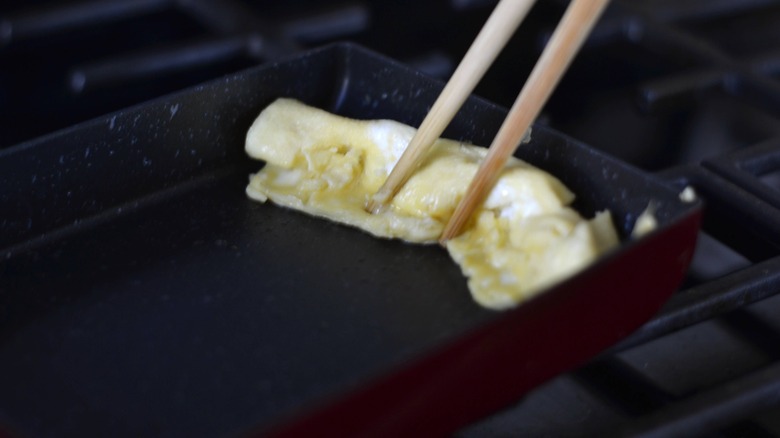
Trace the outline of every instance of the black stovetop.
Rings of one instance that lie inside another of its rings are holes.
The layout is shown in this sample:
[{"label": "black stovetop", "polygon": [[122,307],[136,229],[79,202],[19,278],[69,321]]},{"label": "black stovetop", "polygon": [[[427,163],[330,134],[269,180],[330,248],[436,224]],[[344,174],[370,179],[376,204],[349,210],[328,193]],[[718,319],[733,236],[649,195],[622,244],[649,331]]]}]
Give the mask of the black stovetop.
[{"label": "black stovetop", "polygon": [[[780,401],[780,324],[776,317],[780,309],[780,194],[780,3],[769,0],[615,0],[540,117],[544,124],[658,175],[679,188],[691,185],[708,205],[696,257],[685,284],[657,317],[622,344],[574,372],[556,378],[507,409],[460,432],[461,437],[618,435],[689,436],[698,432],[720,436],[777,436],[780,432],[777,414]],[[250,66],[281,59],[334,41],[349,40],[390,56],[443,80],[447,78],[495,4],[491,0],[412,2],[290,0],[285,2],[231,0],[52,1],[11,1],[0,7],[0,149]],[[511,104],[567,2],[561,1],[539,2],[475,92],[506,107]]]}]

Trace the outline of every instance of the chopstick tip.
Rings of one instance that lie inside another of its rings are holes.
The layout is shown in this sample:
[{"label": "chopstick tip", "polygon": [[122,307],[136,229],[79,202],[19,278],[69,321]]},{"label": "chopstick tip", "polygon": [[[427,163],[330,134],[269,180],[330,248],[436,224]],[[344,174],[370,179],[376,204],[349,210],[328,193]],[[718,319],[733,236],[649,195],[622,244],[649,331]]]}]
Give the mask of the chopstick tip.
[{"label": "chopstick tip", "polygon": [[446,243],[451,239],[457,235],[458,230],[453,230],[451,226],[448,225],[439,237],[438,242],[442,247],[446,247]]},{"label": "chopstick tip", "polygon": [[379,199],[377,195],[376,195],[369,199],[365,206],[365,209],[368,213],[376,215],[382,212],[385,206],[385,200]]}]

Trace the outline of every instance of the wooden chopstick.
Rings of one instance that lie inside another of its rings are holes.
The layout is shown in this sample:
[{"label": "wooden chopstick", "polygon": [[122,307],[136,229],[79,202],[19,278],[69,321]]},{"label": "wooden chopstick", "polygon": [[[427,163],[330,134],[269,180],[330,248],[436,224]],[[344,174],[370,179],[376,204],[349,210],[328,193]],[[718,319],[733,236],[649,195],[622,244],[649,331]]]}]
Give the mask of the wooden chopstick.
[{"label": "wooden chopstick", "polygon": [[609,0],[572,0],[550,40],[493,141],[486,156],[456,209],[446,226],[439,240],[441,245],[458,234],[476,208],[492,188],[510,155],[514,153],[527,130],[534,121],[598,19]]},{"label": "wooden chopstick", "polygon": [[427,115],[383,185],[370,200],[366,208],[370,212],[377,213],[385,203],[389,202],[415,170],[427,151],[440,136],[491,64],[512,35],[531,7],[535,0],[501,0],[492,13]]}]

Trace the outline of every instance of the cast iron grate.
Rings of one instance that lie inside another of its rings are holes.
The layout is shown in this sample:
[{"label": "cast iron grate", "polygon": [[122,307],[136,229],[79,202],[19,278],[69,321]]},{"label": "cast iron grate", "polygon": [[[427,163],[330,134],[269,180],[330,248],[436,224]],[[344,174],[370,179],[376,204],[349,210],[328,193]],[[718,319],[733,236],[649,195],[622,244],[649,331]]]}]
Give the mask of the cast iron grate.
[{"label": "cast iron grate", "polygon": [[[688,281],[657,317],[629,338],[589,364],[542,387],[510,409],[461,432],[461,436],[530,435],[574,435],[689,436],[702,433],[720,436],[772,436],[780,434],[780,423],[773,419],[780,405],[780,363],[777,351],[780,327],[772,317],[780,308],[780,194],[780,80],[780,6],[774,0],[615,0],[588,45],[549,104],[542,122],[660,175],[681,190],[690,184],[707,203],[701,244]],[[338,39],[353,40],[414,65],[438,77],[446,77],[495,2],[488,0],[458,0],[433,2],[409,18],[406,9],[415,2],[318,2],[312,1],[266,2],[191,0],[91,1],[15,2],[0,10],[0,148],[251,65],[270,61]],[[515,55],[536,52],[566,2],[540,2],[477,92],[503,105],[510,104],[534,59]],[[399,22],[407,23],[405,32],[399,32]]]},{"label": "cast iron grate", "polygon": [[6,86],[2,87],[1,127],[0,147],[9,145],[233,71],[295,53],[306,47],[363,31],[368,24],[368,10],[358,3],[334,5],[284,20],[275,20],[265,17],[246,2],[201,0],[193,1],[148,0],[138,1],[110,1],[88,0],[76,2],[40,2],[9,7],[0,16],[0,77]]},{"label": "cast iron grate", "polygon": [[[254,65],[293,55],[305,49],[344,39],[356,40],[377,47],[434,76],[444,77],[451,72],[453,63],[449,54],[430,48],[432,44],[415,44],[416,39],[428,40],[417,32],[405,32],[406,38],[399,37],[396,24],[407,8],[401,5],[343,0],[327,3],[304,0],[285,2],[263,2],[199,0],[84,0],[80,1],[37,1],[7,5],[0,10],[0,149],[109,112]],[[424,34],[436,31],[424,27],[427,16],[419,16],[413,25]],[[402,52],[391,48],[401,46]]]}]

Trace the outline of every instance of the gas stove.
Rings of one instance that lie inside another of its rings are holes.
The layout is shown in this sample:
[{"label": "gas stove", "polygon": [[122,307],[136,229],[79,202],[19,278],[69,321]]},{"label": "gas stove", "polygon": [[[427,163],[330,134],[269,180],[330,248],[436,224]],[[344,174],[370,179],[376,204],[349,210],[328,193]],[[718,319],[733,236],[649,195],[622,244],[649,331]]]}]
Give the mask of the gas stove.
[{"label": "gas stove", "polygon": [[[557,377],[505,409],[458,432],[461,437],[522,436],[780,436],[780,354],[778,350],[780,299],[780,98],[780,3],[769,0],[614,0],[541,115],[539,122],[660,177],[679,190],[691,185],[707,206],[695,257],[684,284],[655,318],[625,340],[579,369]],[[355,2],[294,0],[274,2],[183,0],[101,1],[10,1],[0,9],[0,151],[93,118],[256,65],[272,63],[336,41],[353,41],[443,81],[448,77],[496,3],[489,0]],[[511,104],[568,2],[556,1],[538,3],[476,90],[476,94],[506,107]]]}]

